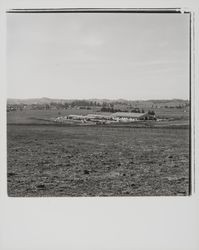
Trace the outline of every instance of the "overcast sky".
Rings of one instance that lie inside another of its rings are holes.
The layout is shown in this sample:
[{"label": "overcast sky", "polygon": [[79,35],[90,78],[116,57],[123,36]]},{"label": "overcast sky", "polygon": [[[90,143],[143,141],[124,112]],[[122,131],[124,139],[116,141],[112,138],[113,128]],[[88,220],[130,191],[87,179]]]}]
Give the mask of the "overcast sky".
[{"label": "overcast sky", "polygon": [[189,91],[189,14],[169,14],[101,13],[36,13],[30,14],[8,13],[7,18],[7,97],[12,98],[28,98],[43,97],[72,99],[103,98],[115,99],[122,98],[131,100],[146,99],[164,99],[177,98],[188,99]]}]

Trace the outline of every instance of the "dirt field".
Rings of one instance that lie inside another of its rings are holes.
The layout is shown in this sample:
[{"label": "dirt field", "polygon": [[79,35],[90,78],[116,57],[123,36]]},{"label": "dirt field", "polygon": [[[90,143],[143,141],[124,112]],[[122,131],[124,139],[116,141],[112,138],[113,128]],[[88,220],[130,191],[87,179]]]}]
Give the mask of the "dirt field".
[{"label": "dirt field", "polygon": [[8,125],[7,129],[8,141],[8,195],[16,197],[23,196],[110,196],[175,195],[187,195],[189,191],[189,129],[145,128],[132,128],[97,126],[73,126],[37,125]]}]

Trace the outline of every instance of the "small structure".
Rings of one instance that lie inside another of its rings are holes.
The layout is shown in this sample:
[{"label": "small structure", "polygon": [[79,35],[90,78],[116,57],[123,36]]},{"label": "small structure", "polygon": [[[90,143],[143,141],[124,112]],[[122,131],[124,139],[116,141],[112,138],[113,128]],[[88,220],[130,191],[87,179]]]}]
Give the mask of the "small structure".
[{"label": "small structure", "polygon": [[125,112],[119,112],[112,114],[112,117],[116,119],[116,118],[123,119],[127,119],[132,121],[141,120],[149,120],[150,116],[148,113],[141,113]]},{"label": "small structure", "polygon": [[133,122],[141,120],[156,120],[156,119],[155,115],[149,114],[149,112],[145,113],[122,112],[119,112],[108,115],[101,114],[96,114],[78,115],[74,115],[62,116],[55,118],[55,120],[53,121],[60,122],[76,122],[90,124],[90,123],[95,124],[108,124],[112,123],[125,122],[130,123],[128,122]]},{"label": "small structure", "polygon": [[91,119],[102,120],[110,120],[112,117],[109,115],[105,115],[93,114],[89,114],[85,116],[87,119]]},{"label": "small structure", "polygon": [[82,120],[86,117],[82,115],[68,115],[67,119],[68,118],[69,119],[78,120]]}]

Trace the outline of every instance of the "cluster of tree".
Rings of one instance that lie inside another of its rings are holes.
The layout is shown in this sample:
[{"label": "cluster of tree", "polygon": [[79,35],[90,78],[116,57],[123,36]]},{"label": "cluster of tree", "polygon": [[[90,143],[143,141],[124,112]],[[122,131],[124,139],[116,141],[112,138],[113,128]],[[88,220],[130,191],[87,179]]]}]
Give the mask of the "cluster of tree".
[{"label": "cluster of tree", "polygon": [[22,104],[8,104],[7,107],[7,112],[21,110],[21,111],[28,105]]},{"label": "cluster of tree", "polygon": [[189,104],[184,104],[186,105],[181,105],[171,106],[167,106],[167,105],[163,107],[168,108],[175,109],[173,108],[182,109],[189,106]]},{"label": "cluster of tree", "polygon": [[83,110],[87,109],[85,110],[91,110],[91,107],[87,106],[80,106],[79,109],[85,109]]},{"label": "cluster of tree", "polygon": [[133,113],[145,113],[144,109],[135,108],[130,111]]},{"label": "cluster of tree", "polygon": [[149,110],[148,113],[149,115],[153,115],[154,117],[155,113],[153,110]]},{"label": "cluster of tree", "polygon": [[123,111],[119,109],[115,109],[112,107],[103,107],[99,110],[102,112],[109,112],[113,113],[118,112],[129,112],[127,110]]},{"label": "cluster of tree", "polygon": [[104,104],[100,110],[102,112],[113,112],[111,113],[118,112],[125,112],[140,113],[145,113],[144,109],[135,108],[131,110],[124,109],[126,110],[118,109],[114,108],[112,105],[106,106]]},{"label": "cluster of tree", "polygon": [[57,103],[53,102],[49,104],[29,104],[31,105],[23,104],[13,104],[7,105],[7,109],[8,113],[10,111],[15,111],[19,110],[21,111],[25,109],[34,110],[42,110],[57,109],[61,109],[68,108],[68,104],[62,103]]},{"label": "cluster of tree", "polygon": [[61,103],[63,102],[52,102],[49,104],[47,104],[47,109],[52,109],[50,108],[59,109],[67,109],[69,106],[70,105],[66,102]]},{"label": "cluster of tree", "polygon": [[100,103],[99,103],[95,101],[81,100],[74,100],[76,101],[72,101],[70,104],[71,107],[77,107],[75,106],[80,107],[80,106],[83,107],[88,106],[86,107],[95,106],[101,106]]},{"label": "cluster of tree", "polygon": [[[71,108],[76,107],[80,109],[84,109],[91,110],[93,106],[94,107],[100,107],[102,108],[98,111],[105,112],[109,112],[113,113],[118,112],[124,112],[141,113],[145,113],[144,109],[143,109],[136,107],[120,107],[120,106],[116,108],[113,103],[104,102],[102,103],[101,104],[95,101],[79,100],[73,100],[75,101],[67,102],[55,102],[45,103],[25,104],[8,104],[7,107],[7,111],[13,111],[26,109],[37,110],[46,110],[55,109],[59,110]],[[152,115],[156,115],[154,111],[149,110],[148,113]],[[177,107],[181,109],[181,106]]]},{"label": "cluster of tree", "polygon": [[23,110],[25,108],[32,110],[39,110],[60,109],[66,109],[70,107],[78,107],[82,109],[91,109],[92,106],[101,106],[101,104],[95,101],[79,100],[74,100],[76,101],[68,102],[56,102],[44,103],[26,104],[8,104],[7,106],[7,110],[8,112],[11,111]]}]

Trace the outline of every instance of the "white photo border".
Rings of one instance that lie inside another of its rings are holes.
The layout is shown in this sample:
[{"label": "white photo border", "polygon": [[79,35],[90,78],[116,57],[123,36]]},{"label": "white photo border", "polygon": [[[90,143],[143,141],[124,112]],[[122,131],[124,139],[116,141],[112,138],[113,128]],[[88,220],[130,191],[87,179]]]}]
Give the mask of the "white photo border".
[{"label": "white photo border", "polygon": [[[198,232],[199,226],[199,217],[198,213],[199,205],[199,181],[198,176],[199,172],[198,163],[198,130],[197,126],[199,119],[198,112],[199,74],[198,70],[199,62],[198,56],[199,48],[199,6],[193,1],[150,1],[150,4],[146,1],[90,1],[52,1],[17,1],[11,0],[3,3],[0,10],[0,38],[1,87],[0,110],[0,148],[1,152],[0,185],[0,219],[1,223],[0,232],[0,246],[1,250],[14,249],[28,249],[32,250],[49,249],[103,249],[125,249],[150,249],[195,250],[199,248]],[[7,196],[7,180],[6,123],[6,11],[13,9],[61,8],[107,8],[153,9],[157,8],[164,9],[177,9],[181,11],[186,11],[191,13],[191,55],[190,59],[191,65],[191,92],[191,122],[192,126],[191,133],[191,167],[192,191],[190,196],[180,197],[139,197],[75,198],[11,198]]]}]

